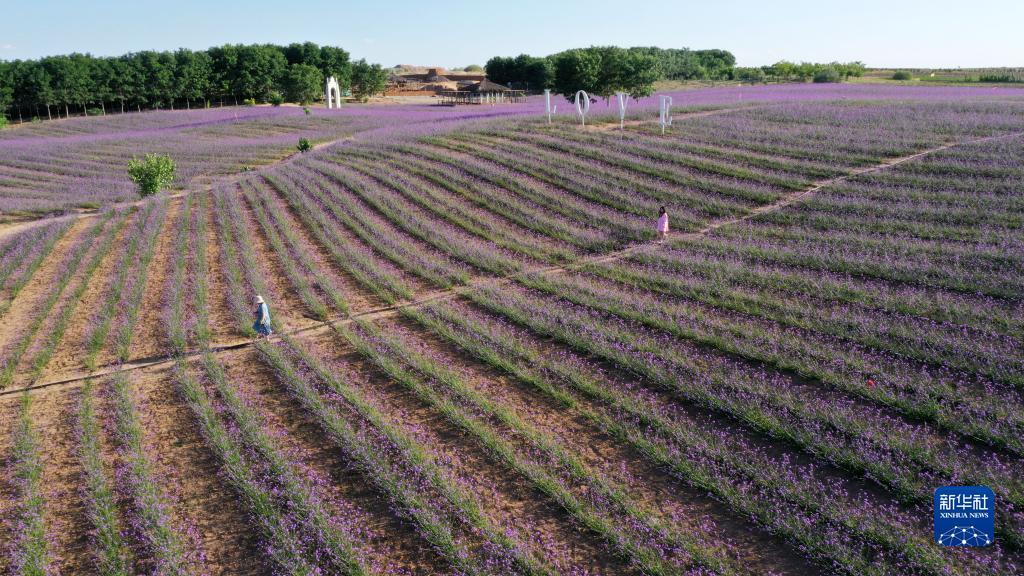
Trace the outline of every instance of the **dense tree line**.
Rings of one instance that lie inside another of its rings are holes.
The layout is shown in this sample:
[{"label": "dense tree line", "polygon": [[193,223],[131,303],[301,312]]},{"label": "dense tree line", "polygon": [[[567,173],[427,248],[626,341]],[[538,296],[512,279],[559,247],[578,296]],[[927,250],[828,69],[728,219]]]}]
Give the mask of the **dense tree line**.
[{"label": "dense tree line", "polygon": [[185,108],[215,102],[235,104],[247,100],[259,102],[289,100],[301,103],[321,99],[325,77],[335,76],[343,90],[352,89],[362,95],[375,93],[383,75],[378,66],[361,63],[369,72],[361,69],[360,86],[352,86],[353,66],[346,51],[340,48],[307,42],[283,46],[270,44],[226,45],[199,51],[181,49],[171,52],[142,51],[115,57],[96,57],[86,54],[52,56],[34,60],[0,61],[0,111],[13,119],[50,118],[79,113],[105,113],[112,110],[128,110]]},{"label": "dense tree line", "polygon": [[649,95],[654,81],[665,79],[674,80],[716,80],[731,79],[736,57],[724,50],[665,49],[654,47],[619,48],[615,47],[592,47],[569,50],[545,57],[537,57],[524,54],[514,57],[493,57],[486,64],[486,73],[491,80],[517,88],[536,91],[551,87],[556,93],[569,94],[581,89],[607,98],[616,91],[624,91],[636,96]]},{"label": "dense tree line", "polygon": [[796,63],[785,61],[781,61],[769,66],[750,68],[736,68],[733,75],[734,79],[750,82],[791,82],[795,81],[804,82],[810,81],[819,82],[838,82],[849,78],[862,76],[866,69],[864,64],[860,62],[841,63],[837,62],[827,63],[812,63],[808,62]]}]

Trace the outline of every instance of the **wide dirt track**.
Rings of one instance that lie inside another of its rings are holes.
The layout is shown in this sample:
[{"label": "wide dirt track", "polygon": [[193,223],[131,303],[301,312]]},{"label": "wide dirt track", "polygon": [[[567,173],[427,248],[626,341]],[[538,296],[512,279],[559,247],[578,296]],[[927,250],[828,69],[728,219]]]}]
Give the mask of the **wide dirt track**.
[{"label": "wide dirt track", "polygon": [[[906,89],[861,86],[716,89],[678,94],[675,121],[663,136],[648,102],[636,103],[622,131],[616,118],[597,116],[582,129],[566,114],[549,125],[534,118],[538,104],[451,111],[417,106],[358,108],[320,116],[249,109],[71,121],[67,127],[14,129],[0,141],[0,189],[16,211],[74,210],[0,236],[0,571],[20,573],[39,565],[53,573],[266,574],[274,573],[471,574],[1015,574],[1024,568],[1024,196],[1024,97],[1014,90]],[[949,484],[984,484],[997,492],[996,545],[980,549],[940,548],[931,541],[932,490]],[[139,202],[121,192],[122,131],[140,148],[182,154],[188,177],[175,192]],[[69,189],[34,185],[53,167],[62,183],[86,177],[88,194],[105,207],[82,212]],[[277,336],[256,342],[251,327],[254,294],[268,301]],[[305,133],[322,143],[313,153],[291,156],[285,143]],[[658,244],[652,226],[661,205],[671,214],[672,235]]]}]

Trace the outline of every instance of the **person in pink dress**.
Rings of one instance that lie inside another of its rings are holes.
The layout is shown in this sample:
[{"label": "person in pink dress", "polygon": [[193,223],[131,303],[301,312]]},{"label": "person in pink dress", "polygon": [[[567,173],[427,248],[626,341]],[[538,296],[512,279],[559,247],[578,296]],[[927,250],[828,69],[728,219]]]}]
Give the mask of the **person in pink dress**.
[{"label": "person in pink dress", "polygon": [[668,216],[665,208],[663,205],[660,210],[657,222],[657,229],[659,242],[663,242],[666,238],[669,230]]}]

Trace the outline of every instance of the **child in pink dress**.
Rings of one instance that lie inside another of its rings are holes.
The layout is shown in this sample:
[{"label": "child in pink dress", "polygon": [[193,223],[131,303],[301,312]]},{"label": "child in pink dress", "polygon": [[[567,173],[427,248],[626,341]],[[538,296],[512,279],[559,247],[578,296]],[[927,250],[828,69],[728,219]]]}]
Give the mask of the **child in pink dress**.
[{"label": "child in pink dress", "polygon": [[659,242],[663,242],[666,238],[669,230],[668,216],[665,207],[661,207],[658,220],[657,221],[657,229],[659,240]]}]

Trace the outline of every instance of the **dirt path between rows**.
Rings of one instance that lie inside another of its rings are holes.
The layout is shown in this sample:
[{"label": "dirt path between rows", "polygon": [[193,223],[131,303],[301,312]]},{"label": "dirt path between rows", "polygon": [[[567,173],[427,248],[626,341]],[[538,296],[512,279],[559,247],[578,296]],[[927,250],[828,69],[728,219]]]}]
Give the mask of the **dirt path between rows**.
[{"label": "dirt path between rows", "polygon": [[[325,332],[335,325],[349,324],[358,319],[372,319],[398,316],[404,308],[417,307],[436,301],[454,298],[476,288],[499,286],[515,282],[519,278],[529,275],[557,275],[586,264],[612,262],[626,258],[644,249],[650,249],[653,244],[647,242],[632,245],[618,251],[581,258],[569,264],[547,266],[528,269],[511,275],[499,277],[479,277],[472,279],[465,285],[428,291],[419,298],[344,317],[332,319],[314,326],[293,330],[290,335]],[[977,138],[944,144],[909,155],[887,160],[878,164],[856,169],[846,174],[818,181],[806,188],[786,195],[774,202],[757,208],[742,216],[711,222],[699,230],[671,235],[672,240],[696,240],[723,227],[744,222],[753,218],[782,209],[827,187],[858,176],[892,168],[911,161],[955,147],[1002,139],[1024,136],[1024,132],[1014,132],[1006,134]],[[173,361],[170,357],[165,357],[105,367],[93,374],[79,374],[17,390],[0,390],[0,396],[25,390],[29,391],[64,385],[75,385],[91,376],[99,376],[121,371],[129,371],[151,366],[170,365]],[[251,345],[251,340],[240,340],[220,342],[210,348],[214,352],[235,349]],[[198,350],[190,356],[199,355]]]}]

